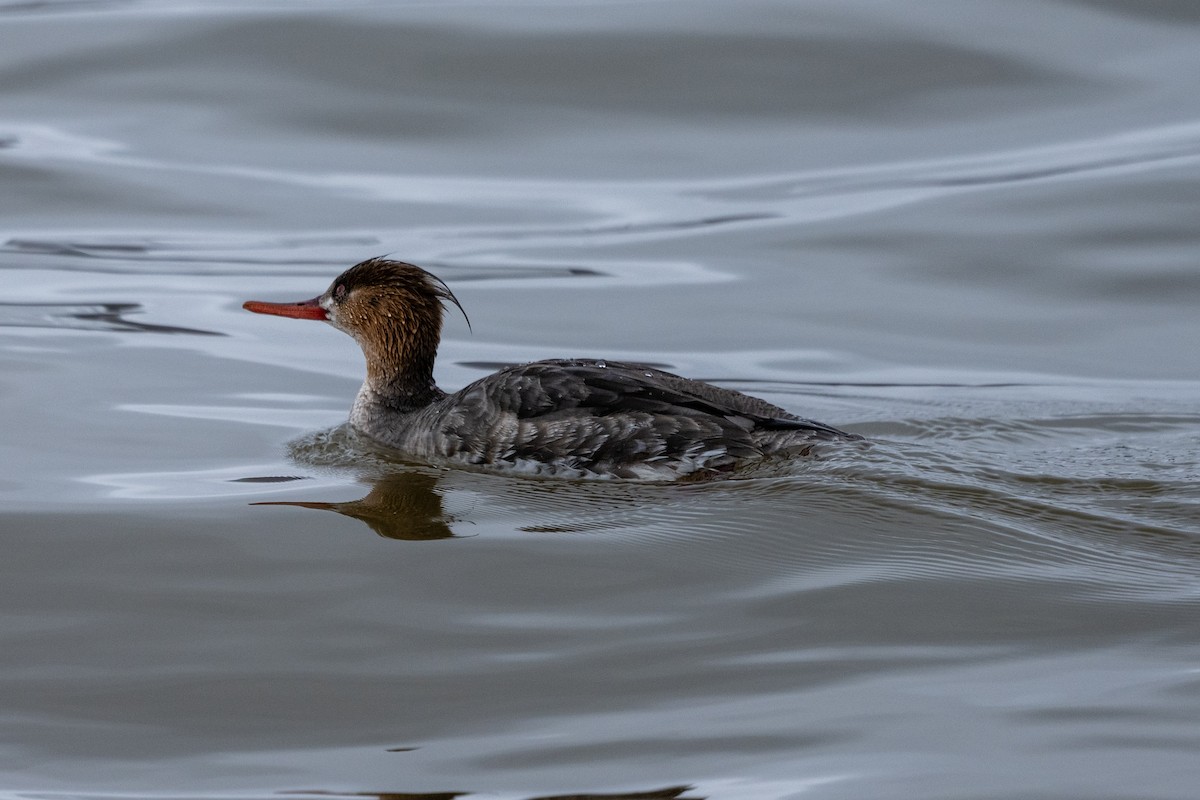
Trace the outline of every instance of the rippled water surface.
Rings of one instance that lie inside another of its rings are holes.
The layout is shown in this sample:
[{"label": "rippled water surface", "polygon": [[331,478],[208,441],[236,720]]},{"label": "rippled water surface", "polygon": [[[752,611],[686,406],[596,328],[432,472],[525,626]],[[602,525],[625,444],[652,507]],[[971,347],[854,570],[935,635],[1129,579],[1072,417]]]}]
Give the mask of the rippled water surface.
[{"label": "rippled water surface", "polygon": [[[48,2],[0,2],[0,793],[19,798],[336,796],[702,798],[1194,798],[1200,795],[1200,391],[1200,4],[1182,0],[888,2],[294,3]],[[386,252],[428,267],[449,282],[473,321],[449,318],[437,378],[454,389],[502,364],[567,355],[643,361],[760,395],[800,414],[860,433],[869,441],[715,482],[682,485],[536,480],[395,464],[342,425],[363,371],[356,345],[327,326],[246,314],[241,301],[311,298],[347,265]]]}]

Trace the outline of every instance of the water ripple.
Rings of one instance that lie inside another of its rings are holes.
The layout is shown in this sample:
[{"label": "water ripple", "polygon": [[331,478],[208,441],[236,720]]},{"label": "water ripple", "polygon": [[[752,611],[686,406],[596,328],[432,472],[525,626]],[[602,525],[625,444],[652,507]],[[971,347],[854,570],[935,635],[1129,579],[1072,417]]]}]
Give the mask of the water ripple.
[{"label": "water ripple", "polygon": [[16,327],[121,332],[133,332],[214,336],[226,336],[222,332],[159,324],[145,323],[127,319],[127,315],[141,313],[144,307],[138,303],[94,303],[88,304],[24,303],[0,303],[0,327]]},{"label": "water ripple", "polygon": [[[1084,597],[1193,602],[1200,597],[1200,471],[1196,462],[1155,462],[1155,438],[1200,437],[1200,415],[1135,415],[1126,413],[1016,419],[1005,422],[950,417],[911,421],[906,438],[828,450],[821,457],[745,471],[730,479],[682,485],[535,480],[467,472],[404,468],[344,426],[300,438],[291,445],[294,462],[317,470],[349,470],[372,489],[361,501],[334,503],[310,495],[284,504],[336,511],[363,521],[390,538],[431,538],[412,534],[412,518],[395,510],[422,508],[448,537],[456,528],[474,533],[545,534],[600,534],[630,546],[657,548],[682,539],[694,544],[686,558],[721,558],[723,571],[759,573],[767,563],[792,590],[896,581],[964,580],[1076,584]],[[1142,459],[1113,475],[1111,452],[1116,442],[1138,451]],[[753,591],[776,597],[781,586],[768,579]],[[282,485],[279,490],[292,498],[297,491]]]},{"label": "water ripple", "polygon": [[[1200,123],[1189,122],[1035,147],[949,158],[877,163],[851,168],[812,170],[783,175],[707,178],[685,181],[596,181],[434,176],[400,173],[328,173],[163,161],[132,155],[124,144],[77,135],[44,126],[10,125],[0,135],[8,144],[5,157],[47,163],[66,160],[98,164],[122,169],[222,176],[235,180],[300,187],[320,193],[389,203],[421,198],[426,207],[526,209],[534,202],[543,210],[535,227],[515,220],[502,227],[466,220],[453,226],[452,233],[435,226],[407,234],[409,239],[450,234],[456,242],[479,240],[549,244],[583,236],[604,241],[688,235],[717,226],[773,226],[845,218],[959,193],[1001,188],[1020,183],[1093,179],[1115,174],[1184,167],[1200,163]],[[8,248],[95,255],[96,248],[77,248],[70,242],[45,242],[22,236],[11,241]],[[369,246],[360,239],[324,242],[317,237],[308,246]],[[545,226],[544,219],[561,219],[559,225]]]}]

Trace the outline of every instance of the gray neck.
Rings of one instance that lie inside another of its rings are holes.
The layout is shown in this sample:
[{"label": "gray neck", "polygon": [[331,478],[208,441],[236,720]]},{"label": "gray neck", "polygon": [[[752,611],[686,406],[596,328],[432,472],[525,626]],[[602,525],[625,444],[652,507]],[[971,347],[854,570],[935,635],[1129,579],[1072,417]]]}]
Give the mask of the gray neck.
[{"label": "gray neck", "polygon": [[404,416],[417,411],[445,397],[444,393],[431,381],[429,385],[416,393],[395,394],[395,393],[384,394],[376,390],[369,379],[364,382],[357,395],[350,414],[350,422],[357,428],[369,433],[380,431]]}]

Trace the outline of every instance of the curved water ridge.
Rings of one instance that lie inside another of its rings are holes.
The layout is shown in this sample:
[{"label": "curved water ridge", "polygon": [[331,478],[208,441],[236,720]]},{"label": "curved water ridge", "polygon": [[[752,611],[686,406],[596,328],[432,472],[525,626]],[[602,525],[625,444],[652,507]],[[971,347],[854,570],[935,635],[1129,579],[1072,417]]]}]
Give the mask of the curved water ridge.
[{"label": "curved water ridge", "polygon": [[[958,194],[1036,183],[1106,179],[1116,175],[1195,167],[1200,163],[1200,121],[1126,130],[1105,136],[960,156],[875,163],[854,167],[735,177],[708,177],[691,180],[565,180],[402,173],[324,172],[173,161],[133,155],[124,146],[38,125],[0,129],[8,137],[5,158],[40,163],[83,162],[128,173],[145,172],[202,175],[258,185],[285,185],[334,199],[340,196],[384,204],[420,202],[419,222],[405,226],[403,235],[418,252],[429,248],[427,240],[446,240],[555,244],[566,238],[593,237],[601,241],[686,236],[713,228],[809,223],[853,217]],[[149,244],[134,234],[127,243],[110,236],[88,244],[86,232],[49,237],[30,232],[7,240],[0,251],[99,257],[135,253]],[[294,245],[310,249],[371,245],[392,235],[373,237],[298,237]],[[440,220],[437,208],[455,209],[455,219]],[[460,255],[478,248],[458,246],[450,249]],[[161,251],[179,250],[176,245],[150,245]],[[217,250],[228,251],[230,242],[218,242]],[[497,212],[509,218],[496,225]],[[502,212],[520,208],[520,215]],[[199,261],[194,252],[183,257]]]},{"label": "curved water ridge", "polygon": [[963,192],[980,191],[1026,183],[1104,178],[1112,175],[1200,165],[1200,122],[1130,130],[1117,134],[1040,146],[954,157],[868,165],[862,167],[808,172],[737,181],[701,193],[716,200],[771,201],[789,209],[786,218],[793,222],[834,219],[887,209]]}]

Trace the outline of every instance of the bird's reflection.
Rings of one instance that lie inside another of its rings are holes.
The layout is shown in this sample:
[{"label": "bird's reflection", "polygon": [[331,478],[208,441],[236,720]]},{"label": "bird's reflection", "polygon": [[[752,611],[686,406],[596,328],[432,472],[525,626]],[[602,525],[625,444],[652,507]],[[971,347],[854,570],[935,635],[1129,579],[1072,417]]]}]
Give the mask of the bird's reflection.
[{"label": "bird's reflection", "polygon": [[299,501],[281,501],[259,502],[251,505],[280,505],[332,511],[360,520],[382,537],[403,540],[429,540],[450,538],[455,536],[449,525],[455,519],[446,513],[443,507],[441,494],[435,491],[438,475],[412,471],[391,473],[378,479],[369,493],[360,500],[341,502]]},{"label": "bird's reflection", "polygon": [[[330,502],[321,500],[259,502],[251,505],[281,505],[337,512],[363,522],[382,537],[401,540],[432,540],[462,536],[466,525],[498,523],[503,529],[531,533],[592,533],[659,525],[677,527],[681,517],[690,515],[697,492],[722,492],[723,482],[657,484],[652,482],[543,480],[464,469],[444,469],[394,460],[396,456],[358,435],[347,423],[307,434],[288,444],[290,459],[303,468],[352,474],[372,488],[363,498],[354,501]],[[239,479],[245,482],[284,482],[295,477],[286,473]]]}]

